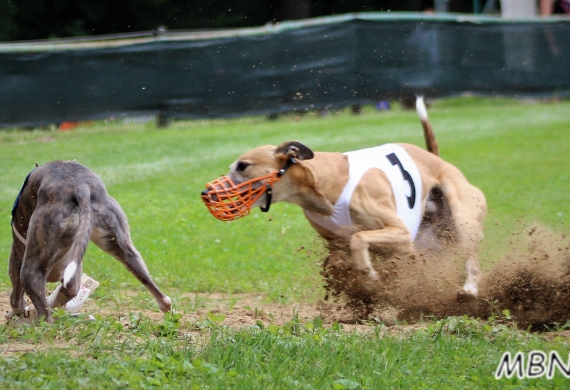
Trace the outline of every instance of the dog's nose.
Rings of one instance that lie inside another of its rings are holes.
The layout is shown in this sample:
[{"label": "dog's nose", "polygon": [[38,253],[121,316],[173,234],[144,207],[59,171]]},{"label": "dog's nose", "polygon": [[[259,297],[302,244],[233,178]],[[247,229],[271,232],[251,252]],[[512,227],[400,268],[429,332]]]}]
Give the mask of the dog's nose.
[{"label": "dog's nose", "polygon": [[203,196],[207,196],[208,194],[208,190],[206,189],[202,191],[201,194]]}]

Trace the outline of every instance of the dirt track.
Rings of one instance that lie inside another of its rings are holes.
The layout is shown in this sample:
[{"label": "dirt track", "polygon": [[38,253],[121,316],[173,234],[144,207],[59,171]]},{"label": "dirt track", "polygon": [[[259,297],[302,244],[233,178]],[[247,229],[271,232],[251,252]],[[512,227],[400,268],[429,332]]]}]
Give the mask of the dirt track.
[{"label": "dirt track", "polygon": [[566,323],[570,318],[570,239],[564,235],[533,225],[514,235],[508,245],[509,253],[506,258],[493,264],[490,269],[484,269],[479,286],[479,297],[470,299],[460,296],[458,292],[464,281],[464,264],[460,263],[454,253],[447,254],[426,253],[407,258],[376,262],[375,267],[383,279],[377,288],[378,293],[372,296],[364,292],[355,273],[346,258],[337,259],[329,258],[325,260],[324,274],[331,295],[346,300],[356,317],[378,317],[389,323],[395,321],[413,321],[426,316],[446,317],[466,314],[483,320],[494,314],[502,315],[503,310],[507,309],[519,328],[537,331],[545,331]]},{"label": "dirt track", "polygon": [[[235,294],[230,297],[219,294],[186,294],[186,298],[199,297],[204,302],[201,309],[185,314],[186,320],[193,321],[205,318],[209,311],[226,316],[222,324],[234,328],[241,328],[255,325],[259,320],[265,324],[285,324],[297,316],[300,321],[307,322],[320,315],[326,325],[336,321],[365,329],[368,325],[357,325],[362,320],[378,320],[390,325],[399,322],[413,323],[425,316],[445,317],[465,314],[483,319],[508,309],[518,328],[545,331],[566,323],[570,318],[570,238],[537,226],[527,228],[518,234],[506,259],[496,263],[489,269],[484,269],[480,286],[480,296],[474,299],[458,299],[458,291],[464,280],[464,265],[453,259],[437,255],[420,255],[415,258],[397,259],[375,262],[378,272],[384,276],[374,296],[364,293],[351,267],[350,261],[345,258],[327,258],[322,260],[326,265],[323,275],[328,283],[329,299],[314,303],[302,303],[287,305],[266,302],[260,294]],[[136,307],[110,309],[90,300],[83,308],[83,312],[122,316],[130,311],[139,312],[159,322],[163,315],[157,310],[141,310]],[[7,290],[0,298],[0,310],[6,312],[10,309]]]},{"label": "dirt track", "polygon": [[[335,304],[324,302],[320,302],[312,304],[293,304],[283,305],[266,301],[263,295],[257,294],[234,294],[230,296],[222,294],[201,294],[187,293],[178,298],[199,298],[203,307],[195,311],[185,312],[182,321],[190,323],[199,322],[207,318],[208,313],[225,316],[221,324],[236,329],[246,328],[253,326],[260,322],[265,326],[272,324],[283,325],[296,318],[302,323],[310,322],[317,316],[321,317],[325,325],[329,325],[336,321],[340,321],[347,330],[357,329],[359,331],[365,331],[371,327],[362,323],[352,324],[350,312]],[[164,314],[157,310],[141,309],[132,305],[126,305],[116,309],[111,309],[107,307],[101,307],[96,297],[94,300],[89,299],[79,312],[83,314],[100,314],[117,318],[128,318],[129,312],[140,313],[158,323],[162,321]],[[0,299],[0,310],[4,313],[11,311],[7,291]]]}]

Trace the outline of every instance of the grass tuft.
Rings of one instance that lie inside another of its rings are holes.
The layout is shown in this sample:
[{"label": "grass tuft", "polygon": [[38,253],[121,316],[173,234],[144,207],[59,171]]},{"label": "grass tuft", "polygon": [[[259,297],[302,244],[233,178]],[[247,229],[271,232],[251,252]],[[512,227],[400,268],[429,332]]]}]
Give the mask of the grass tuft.
[{"label": "grass tuft", "polygon": [[[94,322],[57,312],[55,325],[0,325],[0,386],[4,388],[219,388],[310,388],[355,389],[390,388],[457,388],[564,387],[563,376],[538,381],[513,379],[497,381],[492,377],[503,351],[560,350],[567,351],[568,341],[562,336],[552,342],[506,325],[504,312],[485,323],[465,316],[429,320],[417,327],[386,328],[372,322],[365,333],[350,332],[337,323],[325,327],[319,317],[305,323],[295,316],[284,324],[258,322],[252,327],[239,330],[225,328],[223,314],[212,311],[188,324],[175,312],[158,322],[130,309],[156,310],[156,303],[121,265],[91,244],[84,259],[84,271],[102,283],[92,298],[112,312],[122,312],[121,316],[97,315]],[[227,172],[229,164],[246,149],[295,139],[318,151],[347,151],[396,141],[425,145],[416,113],[398,108],[383,114],[366,107],[358,117],[343,111],[322,117],[314,113],[281,116],[277,121],[254,118],[207,121],[175,121],[169,129],[156,129],[154,123],[92,122],[69,132],[8,130],[0,131],[0,220],[4,221],[4,234],[0,235],[0,251],[7,259],[11,242],[10,209],[23,181],[36,162],[75,159],[102,176],[110,194],[121,204],[129,218],[133,239],[158,284],[170,295],[181,312],[193,312],[210,304],[198,292],[214,292],[226,294],[261,293],[273,302],[314,302],[323,295],[318,267],[324,248],[296,205],[276,204],[267,215],[255,210],[250,217],[224,224],[211,217],[198,196],[207,181]],[[568,196],[570,145],[568,141],[570,102],[531,103],[502,99],[463,98],[436,101],[428,110],[444,158],[459,167],[470,181],[485,192],[489,206],[482,260],[483,266],[502,259],[511,234],[525,224],[538,224],[566,233],[570,219]],[[0,273],[0,286],[8,294],[8,273]]]}]

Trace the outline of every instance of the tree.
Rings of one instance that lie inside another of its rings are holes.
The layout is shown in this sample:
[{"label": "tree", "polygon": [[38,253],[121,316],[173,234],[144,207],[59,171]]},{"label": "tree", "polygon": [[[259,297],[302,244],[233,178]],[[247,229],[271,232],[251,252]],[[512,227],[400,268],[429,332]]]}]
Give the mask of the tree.
[{"label": "tree", "polygon": [[[88,1],[66,0],[0,0],[0,40],[25,40],[84,36],[152,30],[164,25],[169,29],[201,29],[258,26],[266,23],[353,12],[380,11],[392,10],[397,11],[422,10],[428,2],[433,4],[433,0],[204,0],[106,0]],[[460,5],[471,4],[471,0],[450,0],[455,10],[463,10]]]}]

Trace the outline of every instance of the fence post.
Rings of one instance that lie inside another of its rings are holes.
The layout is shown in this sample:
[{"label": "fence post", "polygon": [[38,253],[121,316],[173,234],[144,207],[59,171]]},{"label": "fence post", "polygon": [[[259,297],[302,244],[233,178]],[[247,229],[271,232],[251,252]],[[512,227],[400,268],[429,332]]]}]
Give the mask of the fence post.
[{"label": "fence post", "polygon": [[158,114],[156,118],[156,124],[157,128],[165,128],[169,126],[170,124],[170,118],[167,116],[163,114]]}]

